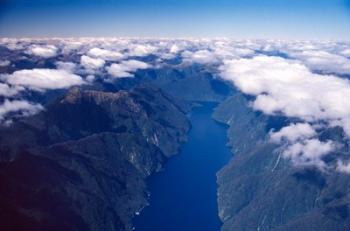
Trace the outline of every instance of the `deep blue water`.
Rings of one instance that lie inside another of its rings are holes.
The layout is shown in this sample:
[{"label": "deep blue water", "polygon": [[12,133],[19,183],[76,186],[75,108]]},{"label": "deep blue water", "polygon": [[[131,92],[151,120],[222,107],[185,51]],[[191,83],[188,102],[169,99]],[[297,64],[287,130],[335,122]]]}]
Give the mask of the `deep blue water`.
[{"label": "deep blue water", "polygon": [[227,163],[231,156],[230,150],[226,145],[227,140],[226,133],[226,126],[218,123],[211,118],[212,112],[214,105],[205,104],[205,106],[196,108],[192,111],[191,119],[192,127],[188,135],[188,141],[183,145],[179,154],[171,158],[165,165],[165,170],[152,176],[148,182],[150,194],[150,205],[142,210],[140,215],[135,218],[134,223],[136,231],[219,231],[221,226],[218,214],[216,196],[217,191],[216,176],[216,172]]}]

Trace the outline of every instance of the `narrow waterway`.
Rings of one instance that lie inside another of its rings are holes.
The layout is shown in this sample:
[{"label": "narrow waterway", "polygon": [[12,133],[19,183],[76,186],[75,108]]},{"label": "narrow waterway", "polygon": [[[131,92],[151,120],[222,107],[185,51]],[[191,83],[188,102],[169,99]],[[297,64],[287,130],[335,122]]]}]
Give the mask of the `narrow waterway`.
[{"label": "narrow waterway", "polygon": [[206,104],[202,107],[194,108],[191,117],[192,127],[188,135],[188,141],[183,145],[179,154],[171,158],[165,165],[165,170],[151,177],[149,181],[149,190],[151,194],[150,201],[150,205],[143,210],[140,215],[135,218],[134,223],[136,231],[219,231],[221,224],[218,215],[216,196],[217,191],[216,176],[216,172],[227,163],[231,156],[230,150],[226,145],[227,139],[225,126],[216,122],[211,117],[214,105],[210,104]]}]

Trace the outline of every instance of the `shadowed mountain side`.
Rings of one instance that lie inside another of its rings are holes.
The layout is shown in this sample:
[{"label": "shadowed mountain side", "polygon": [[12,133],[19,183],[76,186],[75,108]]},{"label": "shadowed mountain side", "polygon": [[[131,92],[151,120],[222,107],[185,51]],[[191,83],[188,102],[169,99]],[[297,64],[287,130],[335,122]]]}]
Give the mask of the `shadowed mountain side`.
[{"label": "shadowed mountain side", "polygon": [[0,180],[0,200],[3,205],[0,210],[1,230],[131,230],[130,221],[134,214],[146,204],[146,186],[144,181],[147,176],[161,169],[163,162],[170,156],[176,153],[181,142],[185,141],[189,125],[185,110],[157,88],[148,87],[138,87],[129,91],[120,91],[115,93],[72,89],[67,95],[48,106],[46,110],[36,115],[22,120],[7,128],[1,128],[0,153],[1,157]]},{"label": "shadowed mountain side", "polygon": [[214,78],[212,73],[213,71],[202,65],[190,65],[188,66],[167,67],[146,71],[140,71],[140,74],[136,76],[136,79],[143,82],[150,82],[159,87],[169,94],[177,98],[189,101],[219,102],[225,99],[229,95],[233,88],[219,79]]}]

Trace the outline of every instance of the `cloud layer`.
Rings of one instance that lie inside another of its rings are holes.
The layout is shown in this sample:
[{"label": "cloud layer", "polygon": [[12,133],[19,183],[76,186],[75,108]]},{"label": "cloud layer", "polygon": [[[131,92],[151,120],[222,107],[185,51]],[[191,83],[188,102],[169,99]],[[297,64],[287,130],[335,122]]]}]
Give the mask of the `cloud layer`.
[{"label": "cloud layer", "polygon": [[88,56],[84,55],[82,56],[81,57],[80,64],[87,69],[90,70],[98,69],[103,67],[105,63],[105,61],[103,59],[99,58],[92,58]]},{"label": "cloud layer", "polygon": [[251,104],[254,109],[261,111],[269,115],[281,115],[302,120],[305,123],[293,124],[283,128],[279,131],[271,134],[271,141],[278,143],[287,142],[288,144],[283,153],[286,158],[290,158],[295,164],[302,165],[313,165],[322,169],[326,166],[322,159],[325,155],[335,150],[336,146],[330,141],[322,142],[312,137],[316,137],[316,132],[312,124],[322,124],[330,127],[335,125],[342,126],[349,139],[350,135],[349,123],[350,115],[350,96],[350,82],[346,79],[340,78],[333,75],[322,75],[313,73],[303,64],[299,61],[270,56],[257,56],[250,59],[237,59],[225,61],[221,68],[221,76],[226,80],[233,82],[236,87],[244,93],[255,97]]},{"label": "cloud layer", "polygon": [[103,49],[96,47],[91,49],[90,49],[87,54],[92,57],[96,58],[100,58],[104,60],[111,60],[113,61],[122,59],[124,56],[120,52],[116,51],[112,51],[105,49]]},{"label": "cloud layer", "polygon": [[27,102],[29,101],[23,100],[15,100],[11,101],[9,100],[5,100],[0,106],[0,120],[2,123],[8,113],[15,112],[19,113],[18,112],[22,113],[22,116],[26,116],[34,114],[43,109],[43,107],[39,104],[35,104]]},{"label": "cloud layer", "polygon": [[[253,108],[262,111],[267,114],[274,115],[281,113],[286,116],[301,118],[307,121],[330,120],[334,121],[341,120],[346,120],[350,118],[350,101],[344,99],[350,98],[350,83],[347,79],[343,79],[332,75],[323,75],[315,74],[310,71],[301,63],[297,61],[284,59],[279,57],[258,56],[251,59],[242,59],[227,61],[221,68],[221,76],[225,79],[231,81],[243,92],[247,94],[256,96],[256,100],[253,103]],[[350,130],[347,131],[350,137]]]},{"label": "cloud layer", "polygon": [[123,61],[120,63],[114,63],[110,66],[106,68],[108,73],[113,77],[119,78],[128,77],[134,77],[133,72],[137,71],[139,69],[146,69],[150,67],[151,66],[146,63],[141,61],[135,60],[126,60],[128,61]]},{"label": "cloud layer", "polygon": [[58,89],[71,87],[71,86],[84,84],[84,82],[80,76],[70,73],[64,70],[48,69],[33,69],[31,70],[22,70],[16,71],[12,74],[4,76],[5,80],[10,84],[16,86],[21,86],[29,88],[33,90],[40,90],[38,91],[49,89]]},{"label": "cloud layer", "polygon": [[53,57],[57,55],[57,51],[58,51],[57,47],[56,47],[52,45],[38,46],[40,45],[33,45],[28,49],[27,53],[33,55],[42,57],[47,58]]}]

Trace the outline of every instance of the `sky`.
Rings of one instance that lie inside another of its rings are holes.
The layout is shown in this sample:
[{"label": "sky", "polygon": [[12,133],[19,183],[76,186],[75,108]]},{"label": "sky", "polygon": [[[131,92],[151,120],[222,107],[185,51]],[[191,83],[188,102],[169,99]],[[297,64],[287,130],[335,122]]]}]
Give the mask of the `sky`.
[{"label": "sky", "polygon": [[335,39],[346,40],[350,38],[350,0],[131,0],[0,0],[0,37],[79,37],[83,36],[94,37],[110,37],[114,36],[137,37],[226,37],[243,39],[248,38],[295,39]]}]

